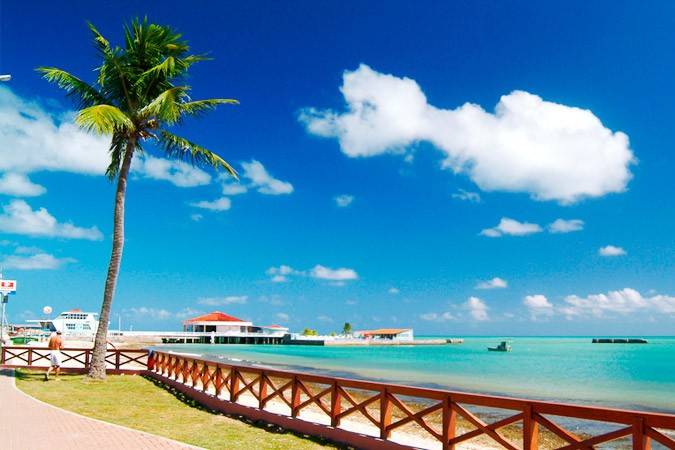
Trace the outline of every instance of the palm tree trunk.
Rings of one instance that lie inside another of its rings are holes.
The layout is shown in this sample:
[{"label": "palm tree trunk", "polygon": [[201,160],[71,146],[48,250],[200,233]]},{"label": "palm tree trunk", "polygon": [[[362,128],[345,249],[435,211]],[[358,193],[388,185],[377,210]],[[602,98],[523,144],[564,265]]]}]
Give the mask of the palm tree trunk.
[{"label": "palm tree trunk", "polygon": [[115,198],[114,215],[114,225],[112,245],[112,252],[106,279],[103,300],[99,317],[99,323],[95,339],[88,376],[97,379],[106,379],[106,362],[107,336],[110,313],[122,258],[124,242],[124,220],[125,198],[128,176],[135,146],[135,139],[130,139],[127,144],[121,168],[119,172]]}]

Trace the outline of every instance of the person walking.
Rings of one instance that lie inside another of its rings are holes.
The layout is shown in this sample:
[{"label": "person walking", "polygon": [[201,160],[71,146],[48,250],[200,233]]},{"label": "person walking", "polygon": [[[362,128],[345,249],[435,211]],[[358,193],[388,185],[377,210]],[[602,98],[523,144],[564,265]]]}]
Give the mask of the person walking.
[{"label": "person walking", "polygon": [[45,381],[49,381],[49,377],[53,368],[55,372],[55,377],[58,378],[62,362],[62,358],[61,349],[63,349],[63,340],[61,331],[57,331],[56,333],[51,336],[48,343],[48,347],[51,351],[50,358],[50,366],[45,374]]}]

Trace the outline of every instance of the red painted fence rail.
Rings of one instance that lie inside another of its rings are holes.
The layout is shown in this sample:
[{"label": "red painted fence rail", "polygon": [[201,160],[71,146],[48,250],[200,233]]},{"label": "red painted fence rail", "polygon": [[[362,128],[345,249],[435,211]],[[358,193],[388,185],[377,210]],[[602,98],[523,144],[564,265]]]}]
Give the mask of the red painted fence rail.
[{"label": "red painted fence rail", "polygon": [[[636,450],[646,450],[652,447],[675,449],[675,415],[575,405],[406,386],[255,367],[226,364],[185,355],[158,351],[120,349],[107,351],[106,361],[109,373],[142,373],[176,389],[212,409],[242,415],[304,433],[321,436],[361,448],[384,449],[399,449],[412,447],[453,449],[459,444],[478,438],[481,445],[512,450],[532,450],[540,448],[579,449],[587,450],[611,442],[620,442]],[[6,368],[28,367],[43,370],[49,363],[49,349],[11,346],[1,348],[0,365]],[[91,360],[91,349],[74,348],[62,350],[64,372],[85,372]],[[581,423],[585,421],[601,422],[607,425],[597,434],[569,430],[571,421]]]},{"label": "red painted fence rail", "polygon": [[[652,443],[675,450],[675,415],[583,406],[397,385],[246,366],[231,365],[173,353],[153,352],[148,363],[148,373],[215,408],[228,412],[234,411],[313,434],[318,434],[354,445],[369,448],[400,448],[394,433],[404,428],[416,428],[416,436],[438,448],[453,449],[458,444],[478,437],[489,440],[492,447],[530,450],[540,448],[539,439],[544,430],[560,444],[548,448],[575,449],[592,449],[597,445],[621,439],[637,450],[649,449]],[[596,436],[578,435],[558,424],[561,418],[604,422],[607,430]],[[343,429],[342,425],[349,417],[358,416],[375,430],[367,437]],[[504,415],[489,424],[469,409],[478,407],[499,409]],[[472,428],[460,430],[457,423],[460,418]],[[518,442],[512,442],[514,430],[519,434]],[[303,417],[303,412],[312,409],[311,417]],[[508,437],[503,431],[506,426],[512,427]]]},{"label": "red painted fence rail", "polygon": [[[22,368],[27,367],[38,370],[47,369],[50,363],[50,350],[46,348],[13,346],[3,346],[0,355],[0,366],[7,368]],[[147,370],[148,350],[108,349],[106,354],[107,372],[113,374],[137,374]],[[62,371],[72,373],[84,373],[88,370],[91,359],[92,348],[67,348],[62,350]]]}]

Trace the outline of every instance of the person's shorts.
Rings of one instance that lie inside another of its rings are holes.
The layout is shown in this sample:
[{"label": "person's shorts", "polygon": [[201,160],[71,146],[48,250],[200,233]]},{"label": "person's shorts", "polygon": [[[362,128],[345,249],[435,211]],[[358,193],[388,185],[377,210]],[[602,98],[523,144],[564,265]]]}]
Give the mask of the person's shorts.
[{"label": "person's shorts", "polygon": [[51,366],[55,367],[59,367],[61,365],[62,355],[60,351],[52,351],[50,356]]}]

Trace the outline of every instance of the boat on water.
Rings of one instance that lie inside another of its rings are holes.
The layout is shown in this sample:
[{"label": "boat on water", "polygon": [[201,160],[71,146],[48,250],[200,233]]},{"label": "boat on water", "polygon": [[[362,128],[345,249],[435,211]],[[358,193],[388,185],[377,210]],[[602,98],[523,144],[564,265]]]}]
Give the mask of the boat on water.
[{"label": "boat on water", "polygon": [[28,320],[27,323],[32,323],[39,324],[40,328],[43,332],[53,332],[60,331],[64,336],[91,337],[95,336],[99,323],[98,318],[98,314],[90,312],[84,312],[78,308],[60,313],[55,319],[46,319]]},{"label": "boat on water", "polygon": [[498,346],[494,347],[488,347],[488,351],[505,352],[510,352],[512,349],[510,344],[506,341],[502,341]]}]

